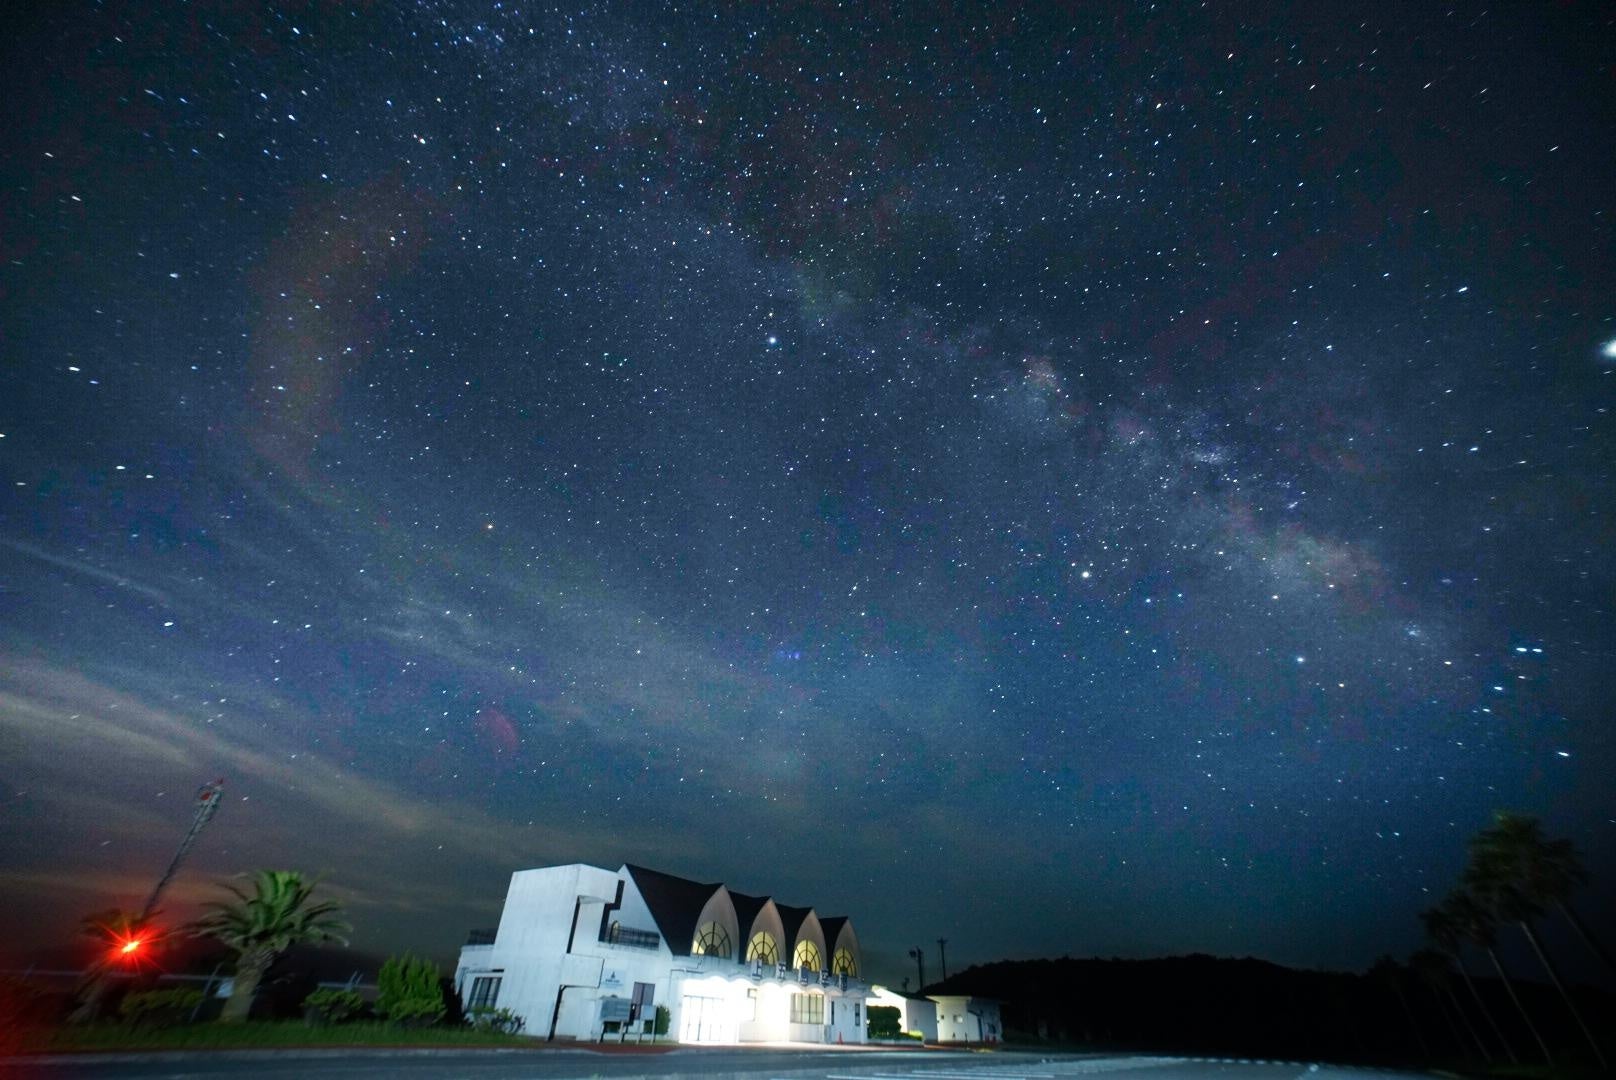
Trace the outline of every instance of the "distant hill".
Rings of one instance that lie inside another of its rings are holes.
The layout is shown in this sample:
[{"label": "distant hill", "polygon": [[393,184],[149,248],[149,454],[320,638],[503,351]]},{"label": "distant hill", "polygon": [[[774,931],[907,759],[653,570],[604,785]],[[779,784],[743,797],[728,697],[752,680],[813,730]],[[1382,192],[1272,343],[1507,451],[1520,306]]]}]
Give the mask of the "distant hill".
[{"label": "distant hill", "polygon": [[[926,989],[928,993],[967,993],[1000,999],[1009,1039],[1092,1048],[1153,1050],[1257,1058],[1403,1064],[1462,1061],[1475,1050],[1449,1003],[1405,970],[1395,984],[1385,976],[1292,969],[1261,960],[1194,955],[1153,960],[1073,959],[1007,961],[972,967]],[[1563,1004],[1547,986],[1517,981],[1524,1001],[1552,1044],[1575,1048],[1578,1036],[1566,1018]],[[1531,1040],[1500,983],[1478,979],[1479,988],[1506,1034],[1524,1053]],[[1609,1015],[1615,1002],[1597,991],[1586,990],[1588,1015]],[[1484,1027],[1478,1013],[1472,1023]]]}]

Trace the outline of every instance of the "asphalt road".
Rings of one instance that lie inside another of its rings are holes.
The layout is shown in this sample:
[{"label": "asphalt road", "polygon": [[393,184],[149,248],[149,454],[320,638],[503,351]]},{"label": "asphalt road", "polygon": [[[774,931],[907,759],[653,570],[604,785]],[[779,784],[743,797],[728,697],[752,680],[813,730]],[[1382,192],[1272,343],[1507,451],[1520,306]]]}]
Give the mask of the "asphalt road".
[{"label": "asphalt road", "polygon": [[329,1078],[348,1080],[438,1080],[571,1080],[575,1078],[685,1080],[708,1077],[735,1080],[1052,1080],[1067,1078],[1134,1080],[1382,1080],[1423,1075],[1300,1063],[1140,1056],[1049,1056],[1023,1053],[791,1051],[760,1049],[683,1049],[655,1055],[621,1055],[555,1049],[540,1051],[243,1051],[202,1054],[80,1055],[0,1062],[0,1076],[22,1080],[110,1080],[123,1077],[174,1080]]}]

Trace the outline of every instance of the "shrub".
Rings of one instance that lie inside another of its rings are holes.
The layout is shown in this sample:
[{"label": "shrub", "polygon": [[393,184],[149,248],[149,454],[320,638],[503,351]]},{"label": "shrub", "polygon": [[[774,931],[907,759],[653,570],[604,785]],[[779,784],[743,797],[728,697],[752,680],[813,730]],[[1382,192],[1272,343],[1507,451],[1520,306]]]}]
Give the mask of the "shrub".
[{"label": "shrub", "polygon": [[378,980],[379,994],[376,1010],[396,1024],[411,1026],[429,1026],[441,1020],[447,1011],[437,967],[425,959],[406,954],[389,958],[381,969]]},{"label": "shrub", "polygon": [[868,1035],[872,1038],[899,1038],[902,1034],[900,1029],[901,1011],[898,1007],[872,1005],[867,1009],[868,1023]]},{"label": "shrub", "polygon": [[312,1023],[342,1023],[359,1015],[365,1009],[365,1002],[361,995],[354,991],[331,988],[314,990],[303,1001],[305,1019]]},{"label": "shrub", "polygon": [[653,1034],[659,1036],[668,1034],[671,1020],[670,1010],[665,1006],[656,1004]]},{"label": "shrub", "polygon": [[474,1029],[509,1034],[519,1034],[525,1026],[524,1019],[507,1008],[496,1008],[488,1006],[479,1006],[469,1011],[467,1021]]},{"label": "shrub", "polygon": [[132,1024],[154,1026],[169,1026],[187,1021],[202,1001],[204,996],[201,990],[182,988],[133,991],[124,996],[119,1006],[120,1015]]}]

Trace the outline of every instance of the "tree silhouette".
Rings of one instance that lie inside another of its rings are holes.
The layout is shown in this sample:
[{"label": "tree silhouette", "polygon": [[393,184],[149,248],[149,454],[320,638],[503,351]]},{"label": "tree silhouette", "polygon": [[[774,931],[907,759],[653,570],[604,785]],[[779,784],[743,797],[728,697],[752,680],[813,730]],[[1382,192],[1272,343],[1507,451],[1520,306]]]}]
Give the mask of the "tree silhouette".
[{"label": "tree silhouette", "polygon": [[1452,891],[1444,902],[1467,940],[1487,954],[1507,992],[1540,1048],[1546,1062],[1553,1065],[1553,1056],[1539,1029],[1521,1000],[1513,982],[1496,951],[1496,922],[1490,910],[1468,891],[1462,888]]},{"label": "tree silhouette", "polygon": [[1609,1070],[1609,1062],[1533,928],[1531,921],[1542,916],[1549,904],[1557,904],[1569,914],[1567,900],[1574,889],[1588,879],[1569,840],[1546,840],[1536,818],[1499,812],[1493,826],[1483,830],[1472,840],[1470,862],[1465,872],[1464,883],[1479,903],[1497,920],[1515,922],[1524,933],[1604,1070]]},{"label": "tree silhouette", "polygon": [[1496,1039],[1513,1063],[1520,1064],[1520,1058],[1508,1041],[1475,984],[1473,977],[1463,959],[1463,946],[1469,938],[1466,927],[1451,904],[1445,902],[1420,913],[1419,917],[1429,937],[1438,949],[1456,964],[1481,1012]]},{"label": "tree silhouette", "polygon": [[1423,1058],[1428,1061],[1431,1057],[1431,1049],[1422,1027],[1417,1019],[1402,987],[1402,967],[1392,956],[1384,955],[1376,960],[1369,970],[1370,977],[1389,986],[1397,998],[1410,1027],[1421,1048]]},{"label": "tree silhouette", "polygon": [[1424,949],[1414,952],[1409,959],[1409,967],[1428,987],[1451,1031],[1461,1053],[1468,1055],[1468,1051],[1453,1018],[1453,1013],[1457,1014],[1472,1042],[1488,1066],[1494,1061],[1493,1056],[1470,1020],[1452,986],[1452,961],[1448,954],[1436,949]]},{"label": "tree silhouette", "polygon": [[88,964],[75,992],[76,1004],[67,1021],[74,1024],[91,1022],[100,1018],[104,1000],[113,986],[112,972],[117,966],[142,964],[148,957],[142,946],[149,945],[152,939],[153,920],[158,913],[154,911],[145,920],[137,913],[121,908],[113,907],[84,916],[79,923],[80,934],[93,939],[101,946],[93,960]]}]

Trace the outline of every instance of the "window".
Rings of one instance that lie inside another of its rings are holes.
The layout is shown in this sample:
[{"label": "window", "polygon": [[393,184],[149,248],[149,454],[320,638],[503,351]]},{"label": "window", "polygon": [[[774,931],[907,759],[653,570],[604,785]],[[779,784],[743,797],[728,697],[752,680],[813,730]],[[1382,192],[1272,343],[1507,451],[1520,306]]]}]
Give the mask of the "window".
[{"label": "window", "polygon": [[813,941],[803,940],[798,943],[795,950],[793,964],[795,968],[816,972],[820,970],[821,960],[819,949]]},{"label": "window", "polygon": [[747,962],[756,960],[770,966],[775,965],[778,961],[778,946],[774,938],[765,931],[757,931],[750,940],[745,958]]},{"label": "window", "polygon": [[615,945],[654,949],[660,945],[660,937],[655,932],[623,927],[619,921],[613,921],[609,927],[604,940]]},{"label": "window", "polygon": [[473,979],[471,993],[467,1003],[468,1009],[489,1008],[495,1007],[502,979],[498,976],[478,976]]},{"label": "window", "polygon": [[853,977],[857,976],[857,963],[851,951],[846,948],[838,948],[834,954],[831,968],[832,974],[840,975],[844,974]]},{"label": "window", "polygon": [[861,1006],[858,1002],[853,1005],[853,1022],[855,1027],[860,1026],[860,1018]]},{"label": "window", "polygon": [[731,957],[733,953],[731,940],[726,928],[716,922],[709,922],[699,929],[694,939],[691,951],[691,955],[705,955],[726,958]]},{"label": "window", "polygon": [[791,994],[790,1023],[823,1025],[824,1021],[824,996],[817,994]]},{"label": "window", "polygon": [[759,996],[757,989],[749,989],[747,992],[747,1012],[746,1019],[754,1022],[757,1018],[757,1008]]}]

